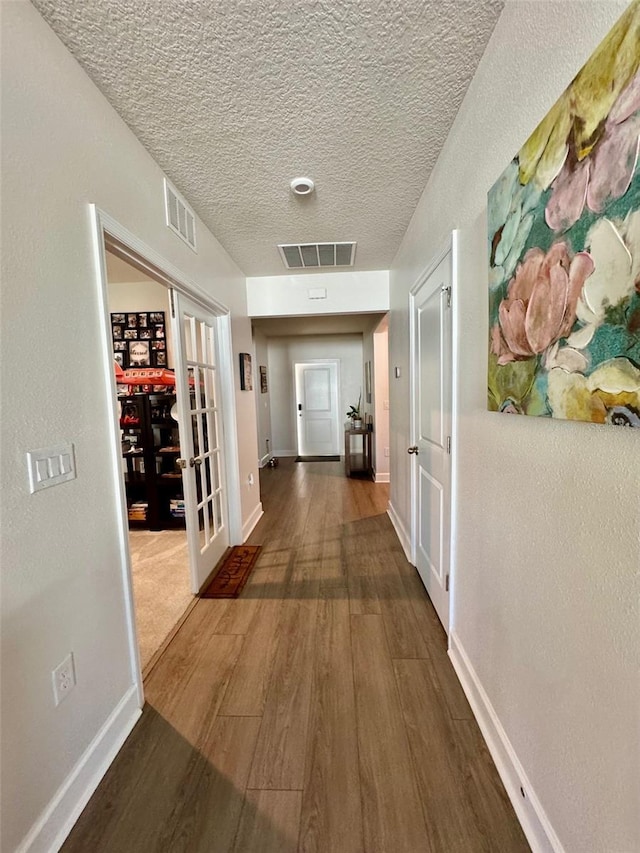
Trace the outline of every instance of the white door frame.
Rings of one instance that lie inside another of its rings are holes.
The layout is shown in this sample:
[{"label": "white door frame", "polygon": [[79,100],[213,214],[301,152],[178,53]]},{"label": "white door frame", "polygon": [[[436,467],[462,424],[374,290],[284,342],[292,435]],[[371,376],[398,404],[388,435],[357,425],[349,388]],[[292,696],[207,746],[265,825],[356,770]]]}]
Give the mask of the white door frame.
[{"label": "white door frame", "polygon": [[[415,321],[415,299],[419,290],[449,252],[451,252],[451,285],[452,289],[451,318],[451,464],[450,511],[449,620],[448,635],[449,639],[454,631],[454,602],[456,587],[457,495],[458,482],[457,459],[458,417],[458,335],[459,321],[458,292],[459,248],[460,234],[459,230],[453,230],[449,239],[418,277],[409,293],[409,372],[410,410],[410,445],[416,445],[418,431],[415,392],[416,366],[413,359],[415,349],[417,333]],[[418,503],[416,481],[413,464],[410,469],[410,546],[411,562],[415,567],[417,558]]]},{"label": "white door frame", "polygon": [[125,607],[131,671],[140,707],[145,703],[136,629],[126,496],[121,469],[121,452],[115,376],[113,366],[111,331],[109,319],[108,280],[106,268],[105,236],[112,239],[122,258],[160,282],[185,294],[218,317],[219,346],[225,451],[229,533],[231,544],[242,544],[242,526],[233,362],[230,313],[227,307],[213,298],[197,284],[113,218],[95,205],[89,204],[95,269],[102,318],[100,341],[102,352],[103,378],[111,427],[110,435],[111,464],[114,481],[118,511],[118,540],[125,599]]},{"label": "white door frame", "polygon": [[296,441],[296,454],[300,455],[298,423],[297,396],[296,373],[296,365],[307,364],[328,364],[335,365],[336,369],[336,376],[337,418],[337,442],[338,448],[335,454],[339,455],[341,451],[340,438],[340,420],[339,409],[341,397],[341,380],[340,359],[326,358],[309,358],[302,360],[292,360],[293,395],[294,405],[294,433]]}]

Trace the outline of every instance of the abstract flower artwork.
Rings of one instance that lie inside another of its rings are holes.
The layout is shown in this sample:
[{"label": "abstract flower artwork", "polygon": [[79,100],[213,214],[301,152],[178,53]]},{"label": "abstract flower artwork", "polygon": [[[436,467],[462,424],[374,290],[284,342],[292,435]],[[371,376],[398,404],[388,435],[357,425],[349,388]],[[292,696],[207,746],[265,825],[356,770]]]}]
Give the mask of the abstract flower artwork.
[{"label": "abstract flower artwork", "polygon": [[490,313],[488,407],[494,411],[640,427],[640,169],[638,161],[640,141],[640,0],[634,1],[548,113],[489,192],[488,203]]}]

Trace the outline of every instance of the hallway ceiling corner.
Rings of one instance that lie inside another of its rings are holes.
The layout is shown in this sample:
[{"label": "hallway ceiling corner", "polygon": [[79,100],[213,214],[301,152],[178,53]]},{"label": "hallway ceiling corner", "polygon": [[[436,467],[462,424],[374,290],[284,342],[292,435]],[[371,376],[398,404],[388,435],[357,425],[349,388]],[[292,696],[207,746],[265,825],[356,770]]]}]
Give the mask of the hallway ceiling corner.
[{"label": "hallway ceiling corner", "polygon": [[[389,268],[504,4],[503,0],[401,0],[400,5],[368,0],[357,3],[281,0],[157,0],[142,2],[135,0],[31,0],[38,10],[246,275],[286,275],[277,243],[338,242],[348,239],[358,241],[357,271]],[[298,174],[311,175],[317,190],[306,198],[295,197],[288,184]]]}]

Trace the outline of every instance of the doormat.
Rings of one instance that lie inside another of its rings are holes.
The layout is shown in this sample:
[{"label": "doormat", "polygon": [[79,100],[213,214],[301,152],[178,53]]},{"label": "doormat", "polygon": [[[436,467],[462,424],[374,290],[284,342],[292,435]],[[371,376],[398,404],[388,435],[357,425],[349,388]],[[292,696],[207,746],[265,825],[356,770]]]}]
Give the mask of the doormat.
[{"label": "doormat", "polygon": [[202,598],[238,598],[259,556],[262,546],[241,545],[232,547],[219,564],[219,568],[212,580],[204,590],[198,595]]},{"label": "doormat", "polygon": [[333,462],[340,461],[340,456],[335,455],[333,456],[299,456],[295,458],[295,462]]}]

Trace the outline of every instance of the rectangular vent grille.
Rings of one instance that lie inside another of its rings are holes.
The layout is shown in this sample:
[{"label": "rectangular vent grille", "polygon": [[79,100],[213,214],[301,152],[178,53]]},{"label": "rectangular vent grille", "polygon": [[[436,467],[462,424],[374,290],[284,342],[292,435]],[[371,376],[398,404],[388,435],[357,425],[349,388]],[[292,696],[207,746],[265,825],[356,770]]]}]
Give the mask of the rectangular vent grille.
[{"label": "rectangular vent grille", "polygon": [[278,244],[278,248],[286,269],[324,268],[328,267],[353,266],[355,260],[356,242],[342,242],[339,243]]},{"label": "rectangular vent grille", "polygon": [[195,251],[197,251],[196,242],[195,219],[195,215],[185,201],[177,192],[165,177],[164,182],[166,217],[166,224],[173,231],[186,243]]}]

